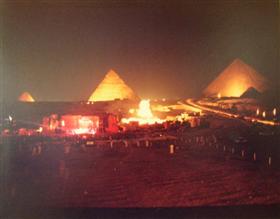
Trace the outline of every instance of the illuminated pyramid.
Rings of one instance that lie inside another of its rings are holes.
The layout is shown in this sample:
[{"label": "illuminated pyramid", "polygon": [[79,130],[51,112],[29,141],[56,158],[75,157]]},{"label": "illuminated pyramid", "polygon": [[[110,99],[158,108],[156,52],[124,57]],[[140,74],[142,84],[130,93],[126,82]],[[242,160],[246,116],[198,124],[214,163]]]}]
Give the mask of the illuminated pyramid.
[{"label": "illuminated pyramid", "polygon": [[223,97],[239,97],[247,90],[251,87],[255,89],[261,93],[267,89],[268,83],[266,79],[254,69],[239,59],[235,59],[215,80],[210,83],[210,85],[202,92],[206,96],[218,96],[219,93]]},{"label": "illuminated pyramid", "polygon": [[139,98],[138,97],[131,88],[127,85],[125,83],[114,70],[110,70],[106,75],[105,77],[97,87],[90,97],[88,101],[109,101],[118,99],[120,100],[127,99],[134,100],[138,100]]},{"label": "illuminated pyramid", "polygon": [[29,92],[23,92],[18,98],[19,101],[26,102],[35,102],[34,98],[33,98]]}]

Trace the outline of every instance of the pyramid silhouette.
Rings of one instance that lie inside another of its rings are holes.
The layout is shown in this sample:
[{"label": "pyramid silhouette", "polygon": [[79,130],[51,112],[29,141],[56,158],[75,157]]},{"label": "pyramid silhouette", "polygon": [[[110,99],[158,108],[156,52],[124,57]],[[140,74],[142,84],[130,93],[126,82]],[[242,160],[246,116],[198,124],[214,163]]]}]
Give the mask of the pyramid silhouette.
[{"label": "pyramid silhouette", "polygon": [[262,93],[267,89],[268,83],[266,79],[254,69],[250,66],[246,64],[240,59],[235,59],[223,72],[219,74],[217,78],[209,84],[209,86],[202,92],[206,96],[217,96],[218,93],[225,97],[240,97],[249,87],[255,88],[258,92]]},{"label": "pyramid silhouette", "polygon": [[33,98],[29,92],[23,92],[18,98],[19,101],[26,102],[35,102],[34,98]]},{"label": "pyramid silhouette", "polygon": [[261,93],[256,90],[255,88],[251,87],[249,88],[239,97],[244,98],[257,98],[261,96]]},{"label": "pyramid silhouette", "polygon": [[105,75],[105,77],[100,83],[92,94],[89,99],[89,101],[109,101],[117,99],[123,100],[124,99],[128,99],[135,100],[139,99],[139,98],[129,86],[125,84],[125,83],[115,71],[111,70]]}]

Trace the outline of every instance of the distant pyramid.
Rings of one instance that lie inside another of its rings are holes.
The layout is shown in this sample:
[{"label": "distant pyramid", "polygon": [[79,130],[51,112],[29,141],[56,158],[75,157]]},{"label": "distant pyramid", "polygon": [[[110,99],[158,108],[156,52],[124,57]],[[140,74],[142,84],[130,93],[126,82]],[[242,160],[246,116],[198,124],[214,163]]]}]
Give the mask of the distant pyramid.
[{"label": "distant pyramid", "polygon": [[206,96],[216,96],[220,93],[222,97],[240,97],[248,88],[252,87],[256,89],[260,93],[264,92],[267,88],[267,80],[253,68],[245,63],[239,59],[235,59],[215,80],[210,83],[210,85],[202,92]]},{"label": "distant pyramid", "polygon": [[255,99],[259,98],[262,94],[253,87],[248,88],[240,97],[243,98],[255,98]]},{"label": "distant pyramid", "polygon": [[18,98],[19,101],[26,102],[35,102],[34,98],[33,98],[29,92],[23,92]]},{"label": "distant pyramid", "polygon": [[100,83],[92,94],[89,99],[89,101],[109,101],[117,99],[123,100],[124,99],[129,99],[134,100],[139,99],[139,98],[129,86],[125,84],[125,83],[114,70],[110,70],[106,75],[105,77]]}]

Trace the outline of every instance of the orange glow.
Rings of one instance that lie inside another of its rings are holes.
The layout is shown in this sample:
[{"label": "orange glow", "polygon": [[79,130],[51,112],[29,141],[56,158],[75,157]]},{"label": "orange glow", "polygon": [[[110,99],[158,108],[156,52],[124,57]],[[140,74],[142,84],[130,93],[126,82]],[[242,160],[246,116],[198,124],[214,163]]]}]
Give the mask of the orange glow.
[{"label": "orange glow", "polygon": [[273,110],[273,115],[276,116],[277,112],[275,107]]},{"label": "orange glow", "polygon": [[[96,129],[94,128],[94,124],[92,120],[88,117],[82,117],[78,120],[78,124],[79,128],[73,129],[72,130],[73,134],[94,134],[96,133]],[[97,126],[99,125],[97,121],[96,127]]]},{"label": "orange glow", "polygon": [[139,105],[139,108],[137,113],[139,117],[144,118],[153,118],[153,115],[150,108],[150,100],[142,100]]},{"label": "orange glow", "polygon": [[256,111],[256,115],[259,116],[260,112],[260,110],[258,108]]},{"label": "orange glow", "polygon": [[79,119],[79,127],[82,128],[91,128],[93,125],[93,123],[90,119],[86,117],[81,117],[83,118]]},{"label": "orange glow", "polygon": [[[159,105],[155,105],[157,106],[153,106],[152,109],[153,111],[164,112],[169,112],[172,110],[168,109],[173,107],[171,106],[167,106]],[[176,106],[177,105],[173,106],[176,107]]]},{"label": "orange glow", "polygon": [[262,116],[264,119],[266,117],[266,113],[267,112],[263,111]]},{"label": "orange glow", "polygon": [[174,154],[174,145],[171,144],[169,147],[170,149],[169,153],[172,154]]},{"label": "orange glow", "polygon": [[37,130],[37,132],[41,133],[43,130],[42,126],[41,128],[40,126]]},{"label": "orange glow", "polygon": [[120,121],[123,123],[127,124],[131,122],[138,122],[140,126],[141,125],[148,124],[162,123],[165,121],[158,118],[153,115],[150,106],[150,100],[141,100],[139,104],[139,108],[137,111],[137,117],[124,118]]},{"label": "orange glow", "polygon": [[220,99],[221,97],[221,93],[218,93],[217,97]]},{"label": "orange glow", "polygon": [[[194,107],[189,104],[187,105],[182,102],[179,101],[178,103],[180,104],[178,105],[171,106],[172,109],[180,109],[184,110],[188,112],[188,111],[197,113],[202,114],[202,110],[196,107]],[[188,101],[189,100],[185,101],[188,102]]]},{"label": "orange glow", "polygon": [[26,92],[22,93],[19,97],[18,100],[24,102],[35,102],[34,98],[29,94],[31,93]]},{"label": "orange glow", "polygon": [[222,93],[223,97],[239,97],[250,88],[254,88],[259,92],[264,92],[267,88],[267,80],[253,68],[245,63],[241,59],[236,59],[226,68],[225,68],[223,72],[219,74],[217,78],[212,81],[204,91],[204,95],[209,96],[213,96],[220,92]]},{"label": "orange glow", "polygon": [[74,134],[80,135],[81,134],[94,134],[97,132],[95,130],[91,130],[87,128],[79,128],[77,129],[73,129],[72,132]]},{"label": "orange glow", "polygon": [[129,109],[129,113],[132,114],[136,113],[135,112],[135,109]]},{"label": "orange glow", "polygon": [[106,75],[104,79],[103,79],[95,90],[90,96],[88,101],[92,102],[93,101],[110,101],[118,99],[122,100],[124,99],[128,99],[137,100],[139,99],[137,95],[134,92],[120,77],[115,71],[111,70],[106,74]]},{"label": "orange glow", "polygon": [[61,118],[60,125],[61,123],[61,129],[66,132],[64,133],[73,134],[94,134],[97,132],[99,125],[99,118],[96,116],[91,116],[71,115],[63,115]]},{"label": "orange glow", "polygon": [[246,85],[239,83],[241,82],[235,81],[236,82],[231,84],[234,84],[226,90],[227,96],[232,96],[239,97],[245,92],[247,88]]}]

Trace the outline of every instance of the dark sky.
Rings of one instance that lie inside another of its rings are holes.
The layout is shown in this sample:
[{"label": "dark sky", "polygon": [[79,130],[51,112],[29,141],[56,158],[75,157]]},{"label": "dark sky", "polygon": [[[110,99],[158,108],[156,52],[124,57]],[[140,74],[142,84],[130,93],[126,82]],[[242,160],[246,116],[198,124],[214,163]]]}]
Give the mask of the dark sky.
[{"label": "dark sky", "polygon": [[14,99],[23,91],[29,91],[37,100],[50,101],[62,100],[67,101],[87,99],[108,70],[113,69],[143,98],[167,98],[199,96],[203,88],[237,57],[254,67],[258,71],[273,81],[279,80],[279,38],[279,9],[277,1],[204,1],[175,1],[171,3],[160,1],[135,1],[131,3],[123,1],[84,1],[80,3],[76,1],[62,1],[58,3],[43,1],[39,3],[35,1],[8,1],[1,5],[2,30],[2,71],[3,75],[1,83],[4,83],[4,97],[10,100]]}]

